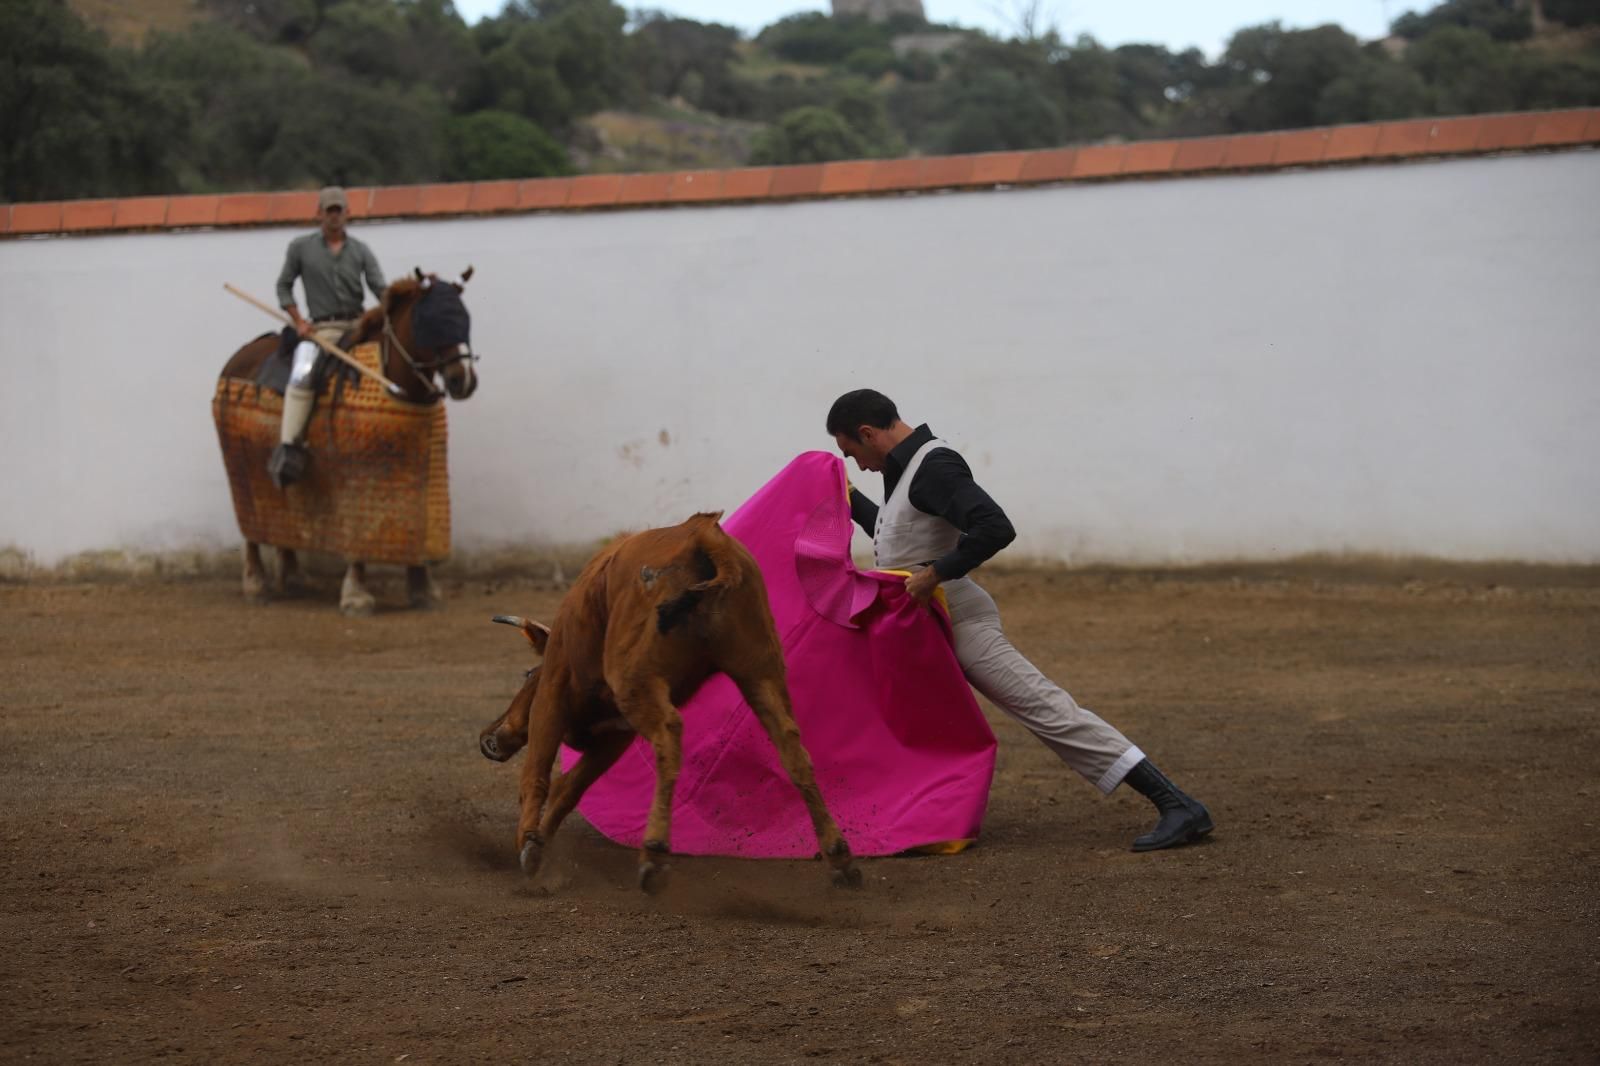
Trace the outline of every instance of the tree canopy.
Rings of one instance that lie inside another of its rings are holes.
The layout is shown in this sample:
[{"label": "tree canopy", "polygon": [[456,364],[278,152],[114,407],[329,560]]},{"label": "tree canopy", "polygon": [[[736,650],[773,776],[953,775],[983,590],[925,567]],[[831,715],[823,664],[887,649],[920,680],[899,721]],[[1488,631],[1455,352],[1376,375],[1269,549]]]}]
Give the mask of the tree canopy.
[{"label": "tree canopy", "polygon": [[1276,129],[1410,117],[1600,104],[1600,3],[1590,0],[1451,0],[1396,18],[1389,40],[1365,43],[1334,24],[1293,30],[1275,22],[1241,28],[1218,58],[1141,43],[1111,47],[1035,25],[1011,40],[902,16],[884,23],[807,13],[784,18],[747,40],[735,29],[650,11],[629,12],[612,0],[509,0],[498,14],[469,27],[449,0],[195,0],[198,17],[186,29],[152,32],[138,43],[112,41],[82,19],[68,0],[8,0],[0,6],[0,200],[21,200],[538,176],[671,163],[667,157],[640,163],[597,141],[592,124],[602,111],[670,125],[669,141],[691,126],[708,129],[722,165],[970,152]]}]

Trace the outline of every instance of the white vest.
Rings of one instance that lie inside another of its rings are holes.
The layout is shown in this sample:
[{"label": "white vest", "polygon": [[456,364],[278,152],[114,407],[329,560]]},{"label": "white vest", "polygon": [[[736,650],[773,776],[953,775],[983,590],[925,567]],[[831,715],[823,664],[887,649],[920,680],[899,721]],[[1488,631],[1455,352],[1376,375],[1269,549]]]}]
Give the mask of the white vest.
[{"label": "white vest", "polygon": [[912,456],[893,491],[878,512],[874,533],[874,555],[876,567],[880,569],[912,569],[940,558],[955,548],[961,536],[961,531],[942,517],[928,514],[915,507],[909,500],[911,483],[928,453],[938,448],[949,448],[948,442],[936,438],[925,443]]}]

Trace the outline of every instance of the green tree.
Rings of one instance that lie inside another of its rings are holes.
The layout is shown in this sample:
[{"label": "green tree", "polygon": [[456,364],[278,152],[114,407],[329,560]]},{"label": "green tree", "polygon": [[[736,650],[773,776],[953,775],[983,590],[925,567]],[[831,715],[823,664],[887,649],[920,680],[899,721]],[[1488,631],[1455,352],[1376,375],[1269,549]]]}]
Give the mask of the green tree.
[{"label": "green tree", "polygon": [[1515,54],[1481,30],[1448,25],[1429,33],[1407,50],[1406,60],[1427,84],[1433,97],[1435,112],[1443,114],[1466,114],[1516,109],[1518,98]]},{"label": "green tree", "polygon": [[0,198],[11,201],[159,192],[173,182],[169,155],[181,149],[183,101],[140,75],[129,55],[113,48],[59,0],[7,0],[0,8]]},{"label": "green tree", "polygon": [[1360,42],[1337,26],[1327,25],[1303,31],[1289,31],[1276,22],[1239,31],[1232,38],[1223,58],[1246,86],[1231,116],[1235,128],[1251,130],[1284,129],[1312,126],[1322,120],[1322,98],[1332,84],[1355,73],[1364,61]]},{"label": "green tree", "polygon": [[750,161],[757,165],[772,165],[827,162],[838,160],[860,158],[868,154],[867,141],[837,112],[825,107],[809,106],[796,109],[783,115],[776,124],[761,133],[754,143]]},{"label": "green tree", "polygon": [[573,169],[564,149],[539,127],[519,115],[490,110],[450,119],[445,177],[451,180],[484,180],[526,178],[572,174]]},{"label": "green tree", "polygon": [[1409,12],[1394,21],[1392,29],[1395,34],[1410,39],[1419,39],[1437,30],[1448,27],[1478,30],[1501,42],[1525,40],[1533,34],[1531,13],[1526,4],[1507,3],[1502,0],[1446,0],[1421,15]]}]

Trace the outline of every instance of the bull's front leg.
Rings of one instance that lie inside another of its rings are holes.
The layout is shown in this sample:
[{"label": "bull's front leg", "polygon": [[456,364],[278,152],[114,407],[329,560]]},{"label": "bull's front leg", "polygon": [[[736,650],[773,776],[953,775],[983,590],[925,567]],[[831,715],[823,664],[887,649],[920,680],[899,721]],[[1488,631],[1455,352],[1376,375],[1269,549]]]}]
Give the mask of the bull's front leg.
[{"label": "bull's front leg", "polygon": [[675,785],[682,763],[682,719],[670,699],[670,692],[665,680],[653,678],[632,685],[612,683],[619,707],[628,723],[651,743],[656,757],[656,787],[639,856],[638,884],[645,892],[653,894],[665,887],[669,869],[672,803]]},{"label": "bull's front leg", "polygon": [[813,765],[801,741],[798,728],[793,717],[789,694],[780,668],[777,672],[757,677],[733,677],[738,687],[777,749],[784,769],[799,791],[812,821],[821,853],[831,867],[835,884],[847,887],[860,887],[862,877],[847,843],[826,806],[815,780]]},{"label": "bull's front leg", "polygon": [[299,594],[305,590],[305,579],[299,563],[297,554],[293,549],[279,548],[277,551],[278,565],[275,588],[276,595],[285,596]]},{"label": "bull's front leg", "polygon": [[541,819],[550,790],[552,769],[563,731],[562,724],[553,706],[547,705],[541,708],[536,707],[530,716],[528,733],[529,747],[523,764],[520,788],[520,813],[516,841],[520,865],[525,875],[531,877],[538,871],[547,840],[540,830]]}]

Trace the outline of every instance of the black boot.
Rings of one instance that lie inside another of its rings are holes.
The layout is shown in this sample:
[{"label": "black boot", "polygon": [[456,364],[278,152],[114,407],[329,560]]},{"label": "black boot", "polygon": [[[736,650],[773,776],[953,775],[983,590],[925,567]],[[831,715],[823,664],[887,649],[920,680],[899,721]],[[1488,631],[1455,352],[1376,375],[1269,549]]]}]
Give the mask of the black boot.
[{"label": "black boot", "polygon": [[1152,801],[1160,813],[1158,823],[1152,831],[1139,837],[1133,842],[1132,851],[1139,852],[1162,849],[1190,843],[1213,830],[1214,824],[1205,806],[1180,790],[1146,758],[1140,761],[1123,779],[1132,787]]},{"label": "black boot", "polygon": [[302,444],[279,443],[269,459],[268,468],[269,475],[275,486],[282,489],[300,480],[304,475],[309,459],[309,453]]}]

